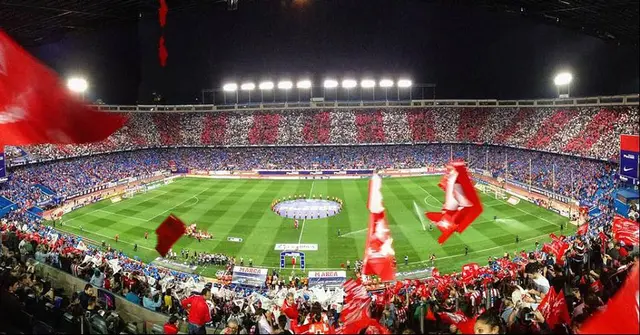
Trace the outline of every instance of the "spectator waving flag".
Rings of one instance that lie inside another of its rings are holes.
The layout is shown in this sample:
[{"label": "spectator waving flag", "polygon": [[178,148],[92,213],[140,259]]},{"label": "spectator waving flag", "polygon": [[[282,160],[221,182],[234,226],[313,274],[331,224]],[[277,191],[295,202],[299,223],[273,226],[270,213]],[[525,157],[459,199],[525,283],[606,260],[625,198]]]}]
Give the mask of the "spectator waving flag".
[{"label": "spectator waving flag", "polygon": [[633,221],[616,215],[614,218],[612,227],[613,235],[614,239],[625,243],[625,245],[632,245],[634,246],[639,245],[639,237],[640,227],[639,223]]},{"label": "spectator waving flag", "polygon": [[483,208],[479,198],[470,178],[464,162],[452,162],[447,167],[447,172],[443,177],[439,185],[445,192],[445,201],[441,212],[427,212],[426,217],[434,223],[442,233],[438,240],[440,244],[444,243],[454,232],[462,233],[482,212]]},{"label": "spectator waving flag", "polygon": [[608,302],[604,311],[598,312],[588,319],[580,329],[579,334],[638,334],[640,331],[640,303],[639,268],[637,262],[634,267],[628,275],[622,287]]},{"label": "spectator waving flag", "polygon": [[73,98],[54,73],[41,64],[0,30],[0,148],[4,145],[24,145],[49,143],[60,144],[97,142],[103,140],[124,125],[126,119],[120,115],[100,112],[85,105]]},{"label": "spectator waving flag", "polygon": [[395,253],[392,244],[393,240],[385,217],[385,208],[383,207],[381,190],[382,184],[382,180],[379,175],[374,174],[369,183],[369,187],[368,208],[370,212],[368,232],[362,269],[363,274],[368,275],[378,275],[382,281],[390,281],[395,279],[395,268],[393,264],[393,260]]}]

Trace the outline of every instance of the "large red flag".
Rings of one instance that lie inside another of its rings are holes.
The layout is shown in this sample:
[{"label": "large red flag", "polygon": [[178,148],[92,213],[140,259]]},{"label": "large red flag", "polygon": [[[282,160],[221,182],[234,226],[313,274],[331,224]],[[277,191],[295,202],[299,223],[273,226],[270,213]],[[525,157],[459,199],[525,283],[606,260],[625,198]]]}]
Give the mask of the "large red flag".
[{"label": "large red flag", "polygon": [[391,281],[395,279],[395,269],[393,263],[395,252],[392,245],[393,240],[389,230],[385,215],[385,209],[382,203],[382,194],[381,192],[382,180],[378,175],[374,175],[369,182],[369,189],[368,208],[370,212],[368,232],[363,261],[362,273],[366,275],[378,275],[382,281]]},{"label": "large red flag", "polygon": [[52,143],[66,144],[71,143],[84,143],[102,141],[122,126],[126,120],[122,115],[100,112],[85,105],[71,96],[67,88],[60,82],[55,74],[30,55],[1,30],[0,32],[0,148],[4,145],[22,145]]},{"label": "large red flag", "polygon": [[426,212],[426,217],[434,223],[442,233],[438,240],[440,244],[444,243],[454,232],[462,233],[483,211],[482,205],[476,191],[470,178],[464,162],[452,162],[447,167],[447,172],[443,177],[439,185],[445,192],[445,200],[443,204],[443,208],[441,212]]},{"label": "large red flag", "polygon": [[548,320],[552,312],[552,309],[553,303],[556,297],[556,293],[554,288],[552,286],[538,306],[537,310],[542,314],[546,321],[547,320]]},{"label": "large red flag", "polygon": [[588,319],[579,330],[579,334],[636,334],[640,333],[639,325],[640,321],[640,300],[639,271],[638,264],[635,264],[624,283],[622,288],[607,302],[606,309],[602,312],[598,312]]},{"label": "large red flag", "polygon": [[552,330],[558,324],[566,324],[570,326],[571,322],[571,318],[568,311],[568,307],[566,301],[563,290],[559,292],[561,293],[555,295],[550,309],[551,313],[547,318],[545,315],[545,320]]},{"label": "large red flag", "polygon": [[164,257],[179,238],[186,232],[186,228],[183,222],[178,218],[172,214],[166,218],[156,230],[157,238],[157,242],[156,249],[161,256]]},{"label": "large red flag", "polygon": [[613,236],[615,240],[623,242],[627,245],[639,245],[639,240],[640,224],[631,220],[624,218],[620,216],[616,215],[614,218],[612,226]]},{"label": "large red flag", "polygon": [[364,286],[358,281],[350,279],[343,284],[345,295],[343,309],[340,315],[340,319],[342,326],[336,330],[336,334],[356,334],[366,327],[373,327],[377,329],[377,333],[386,334],[389,332],[375,320],[370,317],[369,312],[369,307],[371,300]]}]

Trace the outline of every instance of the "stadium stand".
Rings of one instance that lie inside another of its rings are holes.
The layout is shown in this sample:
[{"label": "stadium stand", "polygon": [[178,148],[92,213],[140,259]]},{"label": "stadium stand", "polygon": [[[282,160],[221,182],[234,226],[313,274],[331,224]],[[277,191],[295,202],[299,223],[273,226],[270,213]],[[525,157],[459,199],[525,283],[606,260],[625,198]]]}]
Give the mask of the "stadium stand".
[{"label": "stadium stand", "polygon": [[[617,187],[616,170],[618,139],[621,133],[639,133],[637,105],[569,108],[452,108],[300,109],[235,113],[130,113],[128,124],[104,142],[77,146],[42,145],[7,149],[11,178],[0,186],[0,200],[18,205],[2,218],[0,305],[12,313],[1,314],[0,331],[29,333],[78,332],[78,327],[87,327],[93,333],[141,332],[140,328],[122,319],[116,312],[97,313],[97,309],[108,311],[109,291],[117,297],[118,305],[132,305],[163,313],[184,316],[186,312],[180,301],[192,294],[193,285],[205,286],[202,277],[141,263],[118,251],[84,245],[81,238],[54,230],[27,214],[26,210],[44,203],[43,208],[55,206],[53,198],[64,199],[111,181],[148,175],[158,170],[168,169],[171,160],[180,167],[207,170],[252,169],[268,167],[287,169],[322,168],[381,168],[440,167],[452,159],[465,159],[471,168],[489,172],[492,177],[506,179],[576,200],[601,211],[591,222],[587,234],[560,238],[569,245],[562,259],[539,249],[490,258],[472,280],[462,280],[462,274],[435,275],[437,283],[432,280],[399,281],[385,288],[374,282],[366,283],[378,302],[370,306],[371,315],[393,332],[454,332],[479,313],[491,313],[496,317],[480,317],[489,327],[498,327],[499,332],[574,333],[588,317],[603,307],[621,286],[628,271],[638,259],[638,249],[612,240],[612,191]],[[301,324],[310,319],[337,328],[341,304],[309,297],[306,278],[272,272],[268,277],[265,289],[257,291],[243,290],[231,285],[215,284],[209,326],[225,333],[256,330],[277,332],[289,326],[272,316],[270,305],[280,305],[289,292],[296,294],[293,302]],[[538,305],[551,287],[565,295],[571,322],[552,322],[535,313],[533,322],[524,315],[532,311],[514,305],[516,295]],[[34,274],[31,258],[92,284],[83,292],[56,290],[48,279]],[[218,254],[197,256],[194,262],[226,264],[228,272],[236,263],[233,257]],[[162,333],[159,323],[145,331]],[[256,301],[255,293],[265,297]]]}]

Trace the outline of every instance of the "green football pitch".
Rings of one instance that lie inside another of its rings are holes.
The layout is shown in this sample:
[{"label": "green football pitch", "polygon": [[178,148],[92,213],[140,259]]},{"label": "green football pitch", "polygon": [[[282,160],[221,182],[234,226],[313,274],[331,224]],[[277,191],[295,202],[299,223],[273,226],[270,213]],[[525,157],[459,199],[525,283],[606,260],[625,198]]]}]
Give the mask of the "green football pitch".
[{"label": "green football pitch", "polygon": [[[188,224],[196,223],[198,227],[212,234],[214,239],[198,241],[184,235],[173,248],[180,259],[180,250],[184,248],[193,251],[224,254],[253,261],[254,266],[279,267],[280,251],[274,250],[277,243],[298,244],[317,244],[317,251],[306,251],[306,270],[337,269],[348,260],[352,262],[362,258],[368,220],[367,202],[368,180],[248,180],[181,178],[172,183],[115,203],[105,200],[66,214],[59,229],[97,241],[105,241],[131,257],[136,256],[147,263],[159,256],[155,250],[155,228],[172,212]],[[575,229],[566,218],[523,200],[514,206],[491,195],[480,193],[485,208],[481,216],[462,234],[454,234],[443,246],[436,243],[440,233],[437,228],[429,229],[429,221],[421,213],[425,211],[439,211],[445,193],[437,186],[440,176],[426,177],[384,178],[382,190],[400,273],[430,266],[429,255],[435,253],[437,257],[435,265],[442,273],[460,271],[462,265],[471,262],[486,264],[487,258],[522,249],[533,250],[535,241],[542,243],[549,240],[548,233],[560,233],[560,225],[564,224],[566,234]],[[288,197],[296,194],[319,195],[337,197],[344,201],[343,208],[338,215],[324,219],[300,220],[300,226],[296,231],[292,220],[278,216],[269,208],[274,200]],[[204,276],[212,276],[217,269],[212,266],[197,269]],[[230,242],[227,237],[241,238],[242,242]],[[409,264],[405,265],[403,259],[406,254],[409,258]],[[113,239],[116,234],[121,238],[116,244]],[[149,240],[144,239],[144,232],[149,232]],[[468,255],[464,255],[464,246],[468,246]],[[134,243],[138,245],[137,253],[133,251]],[[343,236],[337,237],[338,228]],[[516,235],[520,241],[516,246]]]}]

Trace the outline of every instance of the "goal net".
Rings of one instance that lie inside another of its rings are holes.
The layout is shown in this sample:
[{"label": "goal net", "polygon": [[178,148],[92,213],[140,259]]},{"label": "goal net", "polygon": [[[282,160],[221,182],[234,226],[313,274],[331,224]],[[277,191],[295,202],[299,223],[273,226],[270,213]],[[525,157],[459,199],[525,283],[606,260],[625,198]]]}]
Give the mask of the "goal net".
[{"label": "goal net", "polygon": [[493,185],[485,184],[477,184],[476,187],[483,193],[496,199],[504,200],[508,198],[504,189],[501,188]]}]

